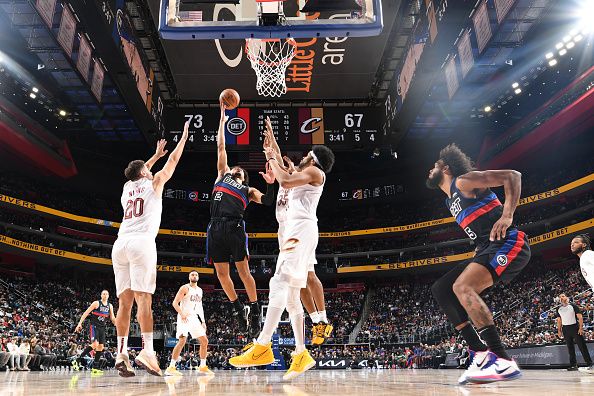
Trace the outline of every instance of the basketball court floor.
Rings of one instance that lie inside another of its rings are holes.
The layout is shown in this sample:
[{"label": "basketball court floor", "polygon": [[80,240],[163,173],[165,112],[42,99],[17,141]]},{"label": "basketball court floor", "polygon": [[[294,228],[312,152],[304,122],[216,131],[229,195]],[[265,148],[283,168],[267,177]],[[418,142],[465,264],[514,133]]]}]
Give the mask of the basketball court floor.
[{"label": "basketball court floor", "polygon": [[89,373],[57,372],[9,372],[0,374],[0,396],[81,394],[86,396],[103,395],[172,395],[229,395],[288,395],[297,396],[318,395],[329,396],[336,395],[345,396],[414,395],[537,395],[541,396],[582,395],[594,395],[594,376],[560,370],[526,370],[522,379],[516,381],[485,385],[458,386],[456,381],[461,372],[457,370],[393,370],[311,371],[289,383],[282,382],[282,372],[251,371],[219,371],[212,377],[201,376],[194,372],[185,372],[184,377],[154,377],[140,371],[135,378],[121,379],[115,371],[107,371],[103,376],[95,377]]}]

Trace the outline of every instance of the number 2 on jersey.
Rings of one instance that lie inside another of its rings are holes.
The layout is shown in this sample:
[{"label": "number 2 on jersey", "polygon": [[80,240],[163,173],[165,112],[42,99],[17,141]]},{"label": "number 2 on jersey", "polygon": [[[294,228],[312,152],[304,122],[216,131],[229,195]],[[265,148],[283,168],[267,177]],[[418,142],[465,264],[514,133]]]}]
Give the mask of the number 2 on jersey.
[{"label": "number 2 on jersey", "polygon": [[144,199],[140,198],[136,198],[135,200],[128,200],[126,206],[124,219],[130,219],[133,217],[138,217],[142,216],[143,212],[144,203]]}]

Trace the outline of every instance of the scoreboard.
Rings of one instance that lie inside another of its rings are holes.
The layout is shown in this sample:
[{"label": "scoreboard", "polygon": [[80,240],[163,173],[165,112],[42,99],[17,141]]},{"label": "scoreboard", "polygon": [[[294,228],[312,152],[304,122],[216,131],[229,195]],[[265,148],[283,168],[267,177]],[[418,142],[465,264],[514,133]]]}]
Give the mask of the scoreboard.
[{"label": "scoreboard", "polygon": [[[324,144],[335,150],[348,150],[379,145],[381,126],[382,122],[379,109],[375,108],[325,108],[319,107],[251,108],[238,108],[226,111],[228,119],[225,129],[226,145],[229,150],[253,150],[255,146],[262,148],[266,117],[270,118],[273,130],[281,149],[301,149],[305,146]],[[185,147],[196,150],[211,150],[215,145],[221,110],[214,108],[194,109],[166,108],[164,116],[165,120],[165,129],[168,140],[178,141],[186,121],[190,121],[189,140]]]}]

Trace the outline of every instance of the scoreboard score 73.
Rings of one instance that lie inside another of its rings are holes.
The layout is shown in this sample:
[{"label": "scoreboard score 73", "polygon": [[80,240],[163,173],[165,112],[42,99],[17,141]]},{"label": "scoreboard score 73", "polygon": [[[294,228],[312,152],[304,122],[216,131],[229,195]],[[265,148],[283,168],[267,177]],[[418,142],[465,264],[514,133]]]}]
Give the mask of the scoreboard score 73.
[{"label": "scoreboard score 73", "polygon": [[[227,111],[228,120],[225,126],[225,139],[228,150],[253,150],[255,145],[259,150],[262,145],[266,118],[270,118],[273,131],[281,148],[286,149],[299,149],[316,144],[325,144],[335,150],[349,150],[368,147],[376,147],[380,142],[381,120],[380,111],[376,108],[350,108],[285,107],[281,108],[239,108]],[[177,142],[182,132],[185,122],[190,121],[188,148],[200,151],[210,151],[215,147],[220,115],[219,110],[214,108],[194,109],[168,108],[165,112],[165,124],[169,139]]]}]

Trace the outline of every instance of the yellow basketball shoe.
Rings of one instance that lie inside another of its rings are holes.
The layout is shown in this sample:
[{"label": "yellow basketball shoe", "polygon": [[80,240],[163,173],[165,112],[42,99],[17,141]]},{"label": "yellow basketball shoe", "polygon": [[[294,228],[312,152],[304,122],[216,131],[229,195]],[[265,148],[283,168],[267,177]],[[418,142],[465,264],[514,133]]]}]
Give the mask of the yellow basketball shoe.
[{"label": "yellow basketball shoe", "polygon": [[291,361],[291,365],[289,369],[282,378],[287,381],[292,379],[302,374],[306,371],[310,369],[315,366],[316,362],[311,356],[307,350],[302,351],[304,352],[299,353],[293,352]]},{"label": "yellow basketball shoe", "polygon": [[179,372],[175,366],[170,366],[165,370],[164,375],[167,376],[183,376],[183,375],[180,371]]},{"label": "yellow basketball shoe", "polygon": [[320,322],[316,325],[315,325],[313,330],[312,345],[322,345],[330,336],[333,330],[333,326],[324,322]]},{"label": "yellow basketball shoe", "polygon": [[200,375],[214,375],[214,372],[210,370],[207,366],[200,366],[198,370]]},{"label": "yellow basketball shoe", "polygon": [[229,363],[233,366],[238,368],[242,368],[258,366],[272,364],[275,360],[273,352],[271,347],[272,343],[268,343],[267,345],[261,345],[254,343],[240,355],[229,359]]}]

